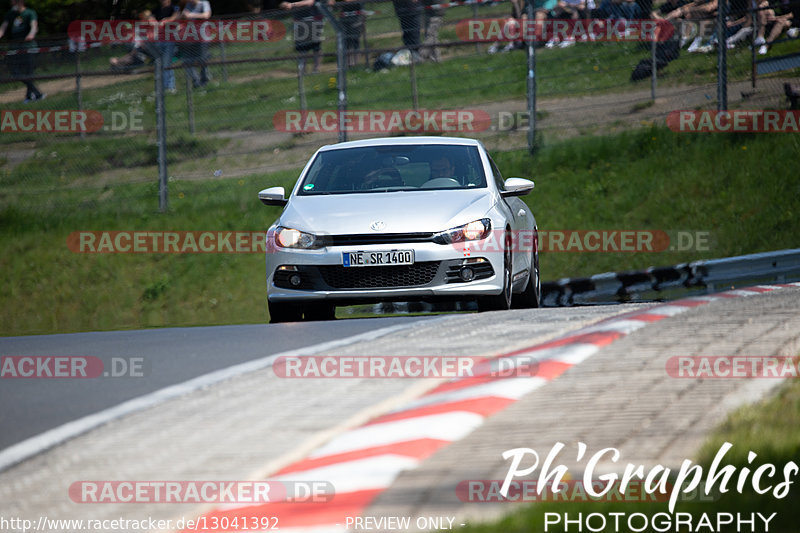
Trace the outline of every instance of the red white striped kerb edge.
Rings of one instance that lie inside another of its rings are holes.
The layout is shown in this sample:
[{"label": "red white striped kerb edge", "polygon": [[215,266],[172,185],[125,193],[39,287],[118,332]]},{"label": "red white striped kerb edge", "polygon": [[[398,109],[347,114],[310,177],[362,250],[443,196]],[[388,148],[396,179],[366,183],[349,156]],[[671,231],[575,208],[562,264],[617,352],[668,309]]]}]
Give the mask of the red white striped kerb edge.
[{"label": "red white striped kerb edge", "polygon": [[279,502],[256,505],[231,505],[220,507],[205,515],[207,519],[227,517],[231,524],[237,516],[239,523],[261,516],[278,517],[279,530],[294,532],[346,532],[346,517],[359,517],[378,494],[390,487],[401,472],[415,468],[439,449],[463,438],[479,427],[488,416],[498,412],[596,353],[604,346],[646,325],[716,300],[754,295],[788,287],[800,287],[800,282],[782,285],[763,285],[706,296],[688,298],[613,317],[550,341],[497,356],[512,360],[518,358],[527,364],[534,355],[539,362],[537,376],[514,378],[488,377],[484,380],[458,378],[445,382],[413,401],[365,424],[341,434],[314,451],[306,458],[284,468],[269,479],[276,481],[294,481],[325,480],[332,483],[335,496],[329,501],[315,504]]}]

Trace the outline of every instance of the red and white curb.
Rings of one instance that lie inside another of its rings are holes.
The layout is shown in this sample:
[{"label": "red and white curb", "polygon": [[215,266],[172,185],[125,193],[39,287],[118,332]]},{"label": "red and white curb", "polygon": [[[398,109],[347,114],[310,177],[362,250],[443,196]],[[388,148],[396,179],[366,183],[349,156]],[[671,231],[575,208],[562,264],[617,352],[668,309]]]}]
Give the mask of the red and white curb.
[{"label": "red and white curb", "polygon": [[758,286],[705,296],[688,298],[613,317],[547,342],[498,356],[513,364],[529,364],[534,356],[536,361],[535,375],[503,378],[493,375],[487,358],[483,374],[479,371],[473,376],[447,381],[408,404],[337,436],[304,459],[287,466],[269,479],[276,481],[325,481],[333,484],[334,496],[324,503],[290,502],[274,502],[263,504],[219,507],[206,515],[206,523],[251,524],[255,517],[278,517],[278,528],[294,532],[329,532],[346,531],[346,517],[359,517],[377,495],[389,487],[401,472],[412,469],[441,448],[465,437],[482,424],[485,419],[562,374],[571,367],[587,359],[612,342],[649,324],[715,300],[750,296],[789,287],[800,287],[800,282],[791,284]]}]

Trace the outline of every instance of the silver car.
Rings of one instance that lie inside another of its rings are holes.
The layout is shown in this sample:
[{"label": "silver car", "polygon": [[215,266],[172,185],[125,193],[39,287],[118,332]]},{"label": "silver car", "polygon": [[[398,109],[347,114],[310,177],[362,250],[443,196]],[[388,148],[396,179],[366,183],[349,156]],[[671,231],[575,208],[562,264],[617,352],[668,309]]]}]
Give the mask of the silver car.
[{"label": "silver car", "polygon": [[281,216],[267,231],[266,266],[269,310],[272,322],[333,319],[336,306],[387,301],[477,301],[479,310],[500,310],[515,307],[539,307],[540,287],[535,219],[528,206],[517,197],[527,194],[535,187],[532,181],[520,178],[504,179],[481,142],[469,139],[440,137],[397,137],[348,142],[320,148],[308,162],[288,199],[282,186],[259,191],[259,199],[266,205],[285,206]]}]

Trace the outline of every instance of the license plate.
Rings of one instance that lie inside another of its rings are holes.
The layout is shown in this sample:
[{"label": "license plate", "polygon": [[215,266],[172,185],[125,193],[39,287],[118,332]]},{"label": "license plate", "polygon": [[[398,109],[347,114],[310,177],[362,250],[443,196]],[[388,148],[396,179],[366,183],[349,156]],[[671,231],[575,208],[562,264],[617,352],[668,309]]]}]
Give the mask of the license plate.
[{"label": "license plate", "polygon": [[349,267],[383,266],[390,265],[409,265],[414,263],[414,254],[413,250],[393,250],[389,251],[376,251],[368,252],[364,251],[352,252],[343,252],[343,267]]}]

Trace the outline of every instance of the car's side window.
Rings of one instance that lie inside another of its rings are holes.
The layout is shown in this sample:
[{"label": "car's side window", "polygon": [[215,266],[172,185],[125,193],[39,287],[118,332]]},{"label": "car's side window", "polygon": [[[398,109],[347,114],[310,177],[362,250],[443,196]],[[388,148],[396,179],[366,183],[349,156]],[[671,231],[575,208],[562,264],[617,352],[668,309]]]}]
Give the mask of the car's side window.
[{"label": "car's side window", "polygon": [[497,186],[498,190],[503,191],[505,190],[504,181],[500,172],[496,165],[491,157],[489,157],[490,164],[492,169],[493,176]]}]

